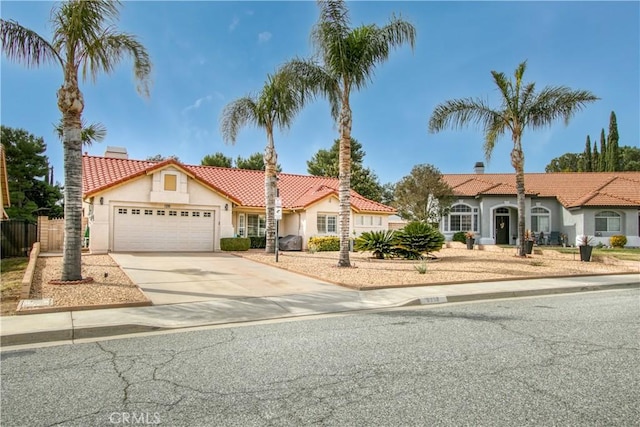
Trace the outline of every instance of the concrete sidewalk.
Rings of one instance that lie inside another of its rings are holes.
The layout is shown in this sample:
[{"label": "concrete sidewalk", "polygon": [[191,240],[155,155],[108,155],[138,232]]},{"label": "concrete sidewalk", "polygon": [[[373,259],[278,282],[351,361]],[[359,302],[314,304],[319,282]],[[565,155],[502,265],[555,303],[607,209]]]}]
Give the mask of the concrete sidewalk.
[{"label": "concrete sidewalk", "polygon": [[43,342],[64,341],[87,338],[106,337],[135,333],[232,323],[396,307],[410,305],[422,305],[487,299],[627,288],[640,288],[640,274],[635,274],[533,279],[506,281],[484,282],[466,284],[397,288],[365,291],[321,292],[260,297],[234,298],[216,298],[205,301],[143,307],[93,310],[14,316],[0,318],[0,342],[2,347]]}]

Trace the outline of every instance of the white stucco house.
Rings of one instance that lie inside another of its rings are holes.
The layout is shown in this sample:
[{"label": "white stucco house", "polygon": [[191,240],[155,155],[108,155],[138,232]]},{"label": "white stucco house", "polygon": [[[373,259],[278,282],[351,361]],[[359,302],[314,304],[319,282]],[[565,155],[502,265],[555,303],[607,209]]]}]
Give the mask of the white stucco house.
[{"label": "white stucco house", "polygon": [[[593,237],[592,244],[609,245],[609,238],[613,235],[626,235],[628,247],[640,247],[640,172],[595,172],[591,173],[525,173],[525,185],[526,195],[525,208],[526,228],[538,235],[541,231],[547,239],[566,235],[568,244],[575,245],[578,237],[584,235]],[[440,229],[448,241],[456,231],[473,231],[480,244],[517,244],[517,207],[515,174],[485,174],[483,163],[477,163],[474,174],[444,174],[443,178],[452,187],[457,198],[451,208],[451,212],[441,220]]]},{"label": "white stucco house", "polygon": [[[265,236],[265,214],[264,171],[189,165],[170,159],[161,162],[129,160],[125,149],[109,147],[104,157],[83,155],[83,208],[90,232],[89,249],[91,253],[150,251],[219,251],[221,238],[239,236]],[[304,250],[310,236],[338,235],[338,180],[333,178],[279,173],[278,180],[283,216],[279,226],[279,236],[293,235],[302,236]],[[364,231],[388,229],[389,216],[397,212],[393,208],[367,199],[351,191],[351,235],[358,235]]]}]

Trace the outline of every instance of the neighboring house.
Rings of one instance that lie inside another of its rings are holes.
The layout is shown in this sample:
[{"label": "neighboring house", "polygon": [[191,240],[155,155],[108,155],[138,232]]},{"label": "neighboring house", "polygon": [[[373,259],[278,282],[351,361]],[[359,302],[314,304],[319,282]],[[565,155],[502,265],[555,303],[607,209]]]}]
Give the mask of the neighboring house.
[{"label": "neighboring house", "polygon": [[[161,162],[129,160],[125,149],[109,146],[104,157],[83,155],[83,187],[84,215],[88,217],[90,232],[89,248],[92,253],[103,253],[112,251],[220,251],[220,238],[239,236],[265,236],[265,199],[264,172],[260,171],[204,166],[185,165],[171,158]],[[339,229],[338,179],[332,178],[279,173],[278,186],[282,205],[283,217],[279,225],[279,236],[292,235],[302,236],[305,249],[309,237],[323,235],[338,235]],[[364,231],[388,229],[388,217],[395,213],[395,209],[367,199],[351,191],[351,235],[358,235]]]},{"label": "neighboring house", "polygon": [[0,215],[0,219],[8,219],[8,216],[4,208],[10,206],[10,198],[9,191],[7,170],[6,165],[6,158],[4,146],[0,143],[0,208],[1,212]]},{"label": "neighboring house", "polygon": [[[640,172],[587,172],[581,173],[525,173],[525,186],[526,194],[525,207],[526,229],[532,230],[537,236],[542,231],[547,238],[565,234],[569,244],[575,245],[578,236],[585,235],[594,236],[593,244],[609,245],[609,238],[613,235],[626,235],[627,246],[640,247]],[[481,244],[516,244],[518,219],[515,174],[483,174],[483,165],[478,163],[474,174],[443,174],[444,179],[453,189],[457,199],[452,205],[450,214],[444,217],[439,227],[449,241],[456,231],[473,231]]]}]

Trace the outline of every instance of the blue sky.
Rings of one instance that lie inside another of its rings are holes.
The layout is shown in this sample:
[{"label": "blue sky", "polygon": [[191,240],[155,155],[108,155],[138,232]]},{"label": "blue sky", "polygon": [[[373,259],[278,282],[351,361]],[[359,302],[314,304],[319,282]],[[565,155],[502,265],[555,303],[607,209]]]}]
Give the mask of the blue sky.
[{"label": "blue sky", "polygon": [[[349,2],[352,25],[385,24],[394,12],[415,25],[418,33],[414,52],[408,46],[391,53],[389,60],[377,67],[373,81],[363,91],[352,93],[353,135],[365,148],[364,164],[374,170],[382,183],[399,181],[415,164],[432,163],[444,173],[471,173],[475,162],[484,160],[481,130],[473,128],[430,134],[427,129],[428,118],[436,105],[450,98],[483,97],[497,107],[499,99],[490,74],[492,69],[511,75],[521,60],[529,61],[524,80],[536,82],[537,87],[560,85],[589,90],[602,99],[577,114],[566,127],[560,120],[548,129],[524,133],[525,171],[542,172],[551,159],[565,153],[583,151],[587,134],[598,141],[601,128],[608,129],[610,111],[616,111],[621,145],[638,146],[640,139],[640,2]],[[316,2],[138,2],[123,2],[119,29],[136,34],[150,53],[154,66],[151,97],[145,100],[136,94],[130,62],[123,62],[113,75],[101,75],[96,82],[81,84],[85,99],[84,120],[103,123],[109,132],[105,141],[84,149],[92,155],[103,155],[106,146],[126,146],[131,159],[144,159],[155,154],[176,155],[185,163],[198,165],[204,156],[219,151],[233,158],[263,151],[266,140],[263,130],[245,127],[234,146],[223,143],[219,127],[220,112],[228,102],[262,88],[266,76],[292,57],[311,55],[309,33],[319,14]],[[29,70],[2,57],[1,64],[1,124],[21,128],[44,138],[57,181],[62,181],[62,147],[52,130],[60,115],[56,105],[56,91],[62,82],[61,70],[51,65]],[[320,148],[329,148],[338,135],[326,102],[319,100],[305,107],[289,131],[275,133],[276,147],[284,172],[306,174],[306,163]],[[0,2],[2,19],[13,19],[50,39],[50,2]],[[485,172],[513,172],[509,159],[511,140],[508,136],[499,141]]]}]

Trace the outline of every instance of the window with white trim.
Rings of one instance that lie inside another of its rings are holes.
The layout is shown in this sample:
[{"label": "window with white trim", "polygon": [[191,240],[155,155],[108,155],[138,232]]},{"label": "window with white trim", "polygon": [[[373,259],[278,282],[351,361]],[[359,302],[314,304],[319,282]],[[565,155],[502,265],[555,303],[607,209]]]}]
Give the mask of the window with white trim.
[{"label": "window with white trim", "polygon": [[238,219],[238,233],[237,233],[239,237],[246,237],[246,229],[245,218],[245,214],[239,214]]},{"label": "window with white trim", "polygon": [[478,208],[473,208],[465,204],[457,204],[452,206],[449,215],[444,218],[444,231],[450,231],[454,232],[463,231],[471,231],[478,232]]},{"label": "window with white trim", "polygon": [[337,215],[317,214],[317,230],[319,234],[337,234]]},{"label": "window with white trim", "polygon": [[169,212],[169,216],[177,216],[177,211],[171,210]]},{"label": "window with white trim", "polygon": [[125,208],[119,208],[118,210],[118,214],[127,214],[127,209]]},{"label": "window with white trim", "polygon": [[536,233],[543,232],[547,234],[551,231],[550,222],[550,211],[543,207],[537,206],[532,208],[531,209],[531,228],[532,232]]},{"label": "window with white trim", "polygon": [[253,236],[257,236],[261,237],[266,235],[266,220],[265,215],[249,214],[247,216],[247,237]]},{"label": "window with white trim", "polygon": [[621,215],[615,212],[611,211],[603,211],[595,214],[595,232],[602,232],[606,233],[621,232]]},{"label": "window with white trim", "polygon": [[140,209],[132,209],[131,211],[132,215],[140,215]]},{"label": "window with white trim", "polygon": [[360,215],[356,216],[356,225],[361,226],[382,226],[382,218],[381,216],[373,215]]}]

